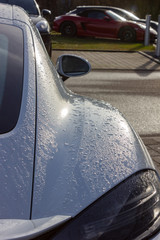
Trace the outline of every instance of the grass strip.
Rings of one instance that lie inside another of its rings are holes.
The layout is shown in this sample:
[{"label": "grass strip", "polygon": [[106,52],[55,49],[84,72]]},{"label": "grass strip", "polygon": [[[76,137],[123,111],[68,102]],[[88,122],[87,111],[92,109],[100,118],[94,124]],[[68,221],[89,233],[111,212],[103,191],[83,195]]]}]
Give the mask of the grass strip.
[{"label": "grass strip", "polygon": [[133,43],[128,43],[122,42],[119,40],[108,39],[104,39],[88,37],[67,37],[61,36],[61,34],[56,33],[52,33],[52,48],[56,50],[89,50],[106,51],[104,50],[113,51],[153,51],[155,50],[155,46],[152,44],[148,46],[143,46],[145,45],[141,42]]}]

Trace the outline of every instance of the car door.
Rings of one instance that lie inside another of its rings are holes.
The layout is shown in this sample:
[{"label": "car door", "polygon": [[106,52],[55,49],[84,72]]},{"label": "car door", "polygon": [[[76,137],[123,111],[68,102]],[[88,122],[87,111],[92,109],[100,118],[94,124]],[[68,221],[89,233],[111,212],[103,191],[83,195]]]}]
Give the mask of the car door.
[{"label": "car door", "polygon": [[[1,7],[0,20],[0,160],[0,187],[1,191],[0,198],[0,219],[29,219],[30,217],[32,191],[33,181],[34,159],[36,128],[36,96],[35,92],[36,88],[35,71],[35,59],[32,38],[28,25],[16,20],[16,17],[19,13],[17,9],[14,12],[14,8],[5,5]],[[10,19],[13,15],[16,23],[16,24],[13,23],[11,19]],[[4,20],[4,12],[7,13]]]},{"label": "car door", "polygon": [[87,35],[92,36],[99,37],[103,37],[114,38],[115,36],[115,23],[106,13],[106,11],[100,10],[89,10],[80,15],[84,17],[83,19],[87,18],[85,19],[87,20],[83,23],[83,27],[84,27],[87,34]]}]

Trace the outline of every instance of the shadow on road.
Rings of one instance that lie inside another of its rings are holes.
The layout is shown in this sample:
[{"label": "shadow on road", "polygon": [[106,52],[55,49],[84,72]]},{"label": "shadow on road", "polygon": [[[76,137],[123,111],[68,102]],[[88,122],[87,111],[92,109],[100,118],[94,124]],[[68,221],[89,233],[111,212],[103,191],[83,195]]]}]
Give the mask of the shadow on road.
[{"label": "shadow on road", "polygon": [[[160,66],[160,64],[155,62],[153,65],[153,60],[150,60],[149,58],[149,60],[140,66],[136,69],[135,70],[136,73],[141,76],[141,75],[145,76],[150,75],[153,71],[157,71],[157,70]],[[143,68],[143,73],[142,71]]]}]

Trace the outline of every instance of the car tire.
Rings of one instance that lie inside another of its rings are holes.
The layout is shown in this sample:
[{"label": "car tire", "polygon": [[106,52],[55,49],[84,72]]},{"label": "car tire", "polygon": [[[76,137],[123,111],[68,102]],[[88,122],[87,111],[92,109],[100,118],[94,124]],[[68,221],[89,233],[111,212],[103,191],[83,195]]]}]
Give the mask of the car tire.
[{"label": "car tire", "polygon": [[136,33],[134,29],[130,27],[123,27],[125,28],[121,28],[119,32],[119,37],[121,41],[128,42],[134,42],[136,39]]},{"label": "car tire", "polygon": [[67,36],[71,37],[75,36],[77,31],[76,26],[73,22],[66,22],[62,23],[62,24],[60,28],[60,31],[63,36]]}]

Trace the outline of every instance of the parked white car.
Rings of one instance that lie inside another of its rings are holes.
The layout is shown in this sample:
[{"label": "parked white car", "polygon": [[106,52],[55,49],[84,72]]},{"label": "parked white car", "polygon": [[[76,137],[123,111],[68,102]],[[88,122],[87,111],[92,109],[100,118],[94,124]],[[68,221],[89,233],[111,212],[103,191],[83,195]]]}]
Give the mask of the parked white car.
[{"label": "parked white car", "polygon": [[52,53],[52,47],[51,34],[51,30],[49,22],[47,21],[45,17],[49,16],[51,13],[51,11],[47,9],[42,9],[42,11],[41,12],[39,6],[36,1],[37,0],[0,0],[0,3],[10,4],[12,5],[16,5],[24,9],[28,14],[32,21],[39,31],[43,40],[44,44],[49,55],[50,57]]},{"label": "parked white car", "polygon": [[81,240],[88,239],[97,240],[108,239],[128,240],[137,239],[159,239],[160,215],[160,185],[159,176],[148,153],[141,140],[121,114],[109,104],[77,95],[65,88],[60,75],[65,79],[71,76],[82,75],[90,71],[90,66],[87,61],[75,56],[65,55],[59,58],[57,62],[57,72],[44,48],[41,38],[36,28],[32,26],[27,14],[20,7],[3,4],[0,5],[0,148],[0,239],[6,240],[25,239]]}]

